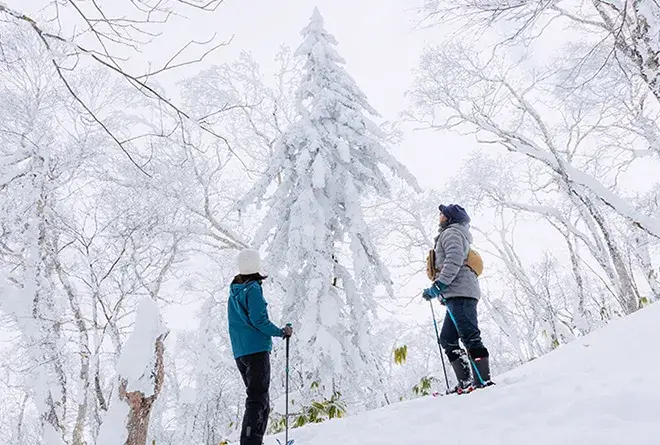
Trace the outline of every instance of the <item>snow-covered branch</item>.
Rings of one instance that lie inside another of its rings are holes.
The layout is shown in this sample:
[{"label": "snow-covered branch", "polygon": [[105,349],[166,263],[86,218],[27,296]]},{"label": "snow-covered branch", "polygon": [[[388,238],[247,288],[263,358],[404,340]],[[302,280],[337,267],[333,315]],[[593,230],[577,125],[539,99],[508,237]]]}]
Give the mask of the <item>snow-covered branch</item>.
[{"label": "snow-covered branch", "polygon": [[[132,0],[122,1],[124,9],[128,9],[130,14],[113,15],[97,2],[86,3],[78,0],[66,0],[62,6],[59,1],[46,0],[43,10],[51,10],[55,15],[54,22],[58,24],[59,32],[50,31],[52,24],[27,15],[0,3],[0,13],[9,17],[31,30],[46,50],[47,58],[52,65],[56,75],[85,114],[89,116],[140,171],[151,178],[152,172],[148,172],[148,159],[140,159],[134,144],[135,139],[127,140],[107,122],[77,90],[73,78],[76,72],[83,69],[78,66],[89,66],[88,61],[123,79],[138,92],[171,112],[172,125],[183,125],[187,122],[223,142],[229,152],[233,152],[228,140],[210,126],[199,120],[168,98],[151,79],[161,73],[202,61],[207,55],[230,42],[215,43],[215,36],[206,42],[191,41],[178,50],[162,67],[142,74],[132,74],[125,66],[123,55],[127,50],[139,52],[140,48],[158,37],[158,26],[167,23],[171,16],[179,14],[179,9],[193,7],[202,11],[215,11],[223,0],[203,2],[178,0],[174,3],[146,0]],[[64,23],[60,19],[61,9],[69,9],[77,16],[83,31],[72,29],[69,36],[65,35]],[[192,47],[202,48],[202,54],[196,58],[185,58],[181,55]],[[97,45],[87,46],[82,43],[95,41]]]}]

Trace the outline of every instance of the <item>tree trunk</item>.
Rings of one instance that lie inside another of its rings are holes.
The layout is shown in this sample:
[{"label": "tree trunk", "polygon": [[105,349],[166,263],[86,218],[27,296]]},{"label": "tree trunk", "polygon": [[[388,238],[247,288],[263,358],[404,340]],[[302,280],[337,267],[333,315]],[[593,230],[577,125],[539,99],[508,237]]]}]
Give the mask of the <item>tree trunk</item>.
[{"label": "tree trunk", "polygon": [[120,400],[125,401],[130,407],[127,424],[128,435],[126,445],[146,445],[148,433],[150,416],[153,405],[162,390],[165,375],[164,368],[164,334],[157,338],[155,345],[155,352],[156,360],[154,372],[155,378],[153,395],[147,397],[140,391],[126,392],[127,380],[122,380],[120,384],[119,393]]},{"label": "tree trunk", "polygon": [[[73,430],[72,445],[85,445],[84,432],[87,418],[90,382],[90,360],[89,339],[87,327],[83,313],[81,309],[73,287],[70,282],[66,273],[63,269],[59,257],[54,253],[53,264],[55,269],[67,295],[70,307],[74,316],[74,320],[79,333],[79,350],[80,360],[79,383],[82,393],[78,398],[79,400],[75,425]],[[54,244],[53,252],[58,252],[57,243]]]},{"label": "tree trunk", "polygon": [[579,256],[575,245],[571,239],[570,234],[566,233],[564,235],[568,247],[571,263],[573,275],[576,283],[577,289],[576,303],[574,303],[573,312],[573,325],[583,335],[589,332],[590,328],[587,324],[589,316],[586,309],[586,304],[587,294],[585,290],[584,282],[579,261]]},{"label": "tree trunk", "polygon": [[617,299],[625,314],[629,314],[636,311],[639,307],[638,296],[631,277],[624,261],[623,255],[617,245],[613,235],[607,226],[605,219],[595,204],[586,196],[580,194],[580,199],[598,226],[603,237],[613,266],[617,276]]},{"label": "tree trunk", "polygon": [[660,278],[658,275],[658,270],[654,269],[649,248],[650,241],[649,243],[650,238],[647,234],[643,233],[633,238],[635,247],[634,249],[635,255],[638,259],[640,266],[649,286],[651,290],[651,300],[655,301],[660,300]]},{"label": "tree trunk", "polygon": [[[600,0],[593,0],[594,6],[603,20],[605,26],[612,35],[616,49],[627,58],[633,64],[653,95],[660,103],[660,72],[659,53],[657,45],[657,36],[655,32],[657,23],[653,23],[656,19],[653,13],[657,13],[659,9],[656,2],[645,0],[628,1],[624,2],[618,7],[611,2]],[[648,10],[650,17],[646,16]]]},{"label": "tree trunk", "polygon": [[45,429],[52,428],[52,432],[44,432],[45,440],[62,443],[66,434],[67,400],[67,377],[58,344],[61,337],[61,325],[57,313],[50,281],[49,258],[47,218],[48,194],[43,173],[47,167],[43,157],[36,155],[34,159],[34,212],[31,216],[33,220],[26,222],[28,243],[25,271],[25,288],[34,287],[31,301],[33,324],[30,328],[35,331],[26,334],[35,349],[33,357],[38,365],[48,369],[50,365],[56,381],[48,381],[46,385],[37,389],[35,397],[44,402],[44,409],[39,413]]}]

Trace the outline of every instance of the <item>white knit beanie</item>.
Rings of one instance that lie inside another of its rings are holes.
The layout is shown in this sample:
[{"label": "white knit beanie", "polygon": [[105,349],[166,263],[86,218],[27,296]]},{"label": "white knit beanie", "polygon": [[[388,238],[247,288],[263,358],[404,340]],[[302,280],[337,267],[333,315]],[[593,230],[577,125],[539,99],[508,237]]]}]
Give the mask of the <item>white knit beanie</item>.
[{"label": "white knit beanie", "polygon": [[260,256],[258,251],[249,249],[246,249],[241,251],[238,255],[237,260],[237,265],[240,275],[249,275],[259,273],[261,272]]}]

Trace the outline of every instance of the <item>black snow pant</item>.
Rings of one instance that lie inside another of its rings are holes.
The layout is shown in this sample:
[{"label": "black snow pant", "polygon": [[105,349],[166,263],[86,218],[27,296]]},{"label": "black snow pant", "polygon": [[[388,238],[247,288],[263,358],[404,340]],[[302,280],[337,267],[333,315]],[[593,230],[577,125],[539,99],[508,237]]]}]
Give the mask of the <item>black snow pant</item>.
[{"label": "black snow pant", "polygon": [[[464,353],[459,343],[459,337],[467,348],[470,354],[473,359],[485,357],[489,355],[481,340],[481,334],[478,326],[477,313],[477,306],[478,300],[472,298],[458,297],[446,298],[445,303],[448,311],[443,324],[440,335],[441,344],[450,362],[459,359]],[[453,315],[454,321],[450,318],[449,311]]]},{"label": "black snow pant", "polygon": [[266,431],[270,409],[269,391],[270,379],[270,352],[261,352],[240,357],[236,359],[237,365],[246,387],[246,392],[247,396],[240,440],[240,445],[262,445],[263,441],[263,437]]}]

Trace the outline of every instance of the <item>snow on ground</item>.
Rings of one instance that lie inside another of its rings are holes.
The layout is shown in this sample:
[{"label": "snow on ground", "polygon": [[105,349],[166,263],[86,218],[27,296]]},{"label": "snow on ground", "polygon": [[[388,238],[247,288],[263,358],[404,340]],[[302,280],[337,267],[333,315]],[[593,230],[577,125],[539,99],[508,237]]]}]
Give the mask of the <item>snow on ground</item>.
[{"label": "snow on ground", "polygon": [[[496,377],[497,386],[462,396],[430,397],[402,403],[352,417],[293,430],[289,433],[297,445],[426,445],[659,445],[660,439],[660,304],[655,304],[512,371]],[[275,437],[266,437],[264,445],[276,444]],[[275,436],[283,441],[283,434]]]}]

